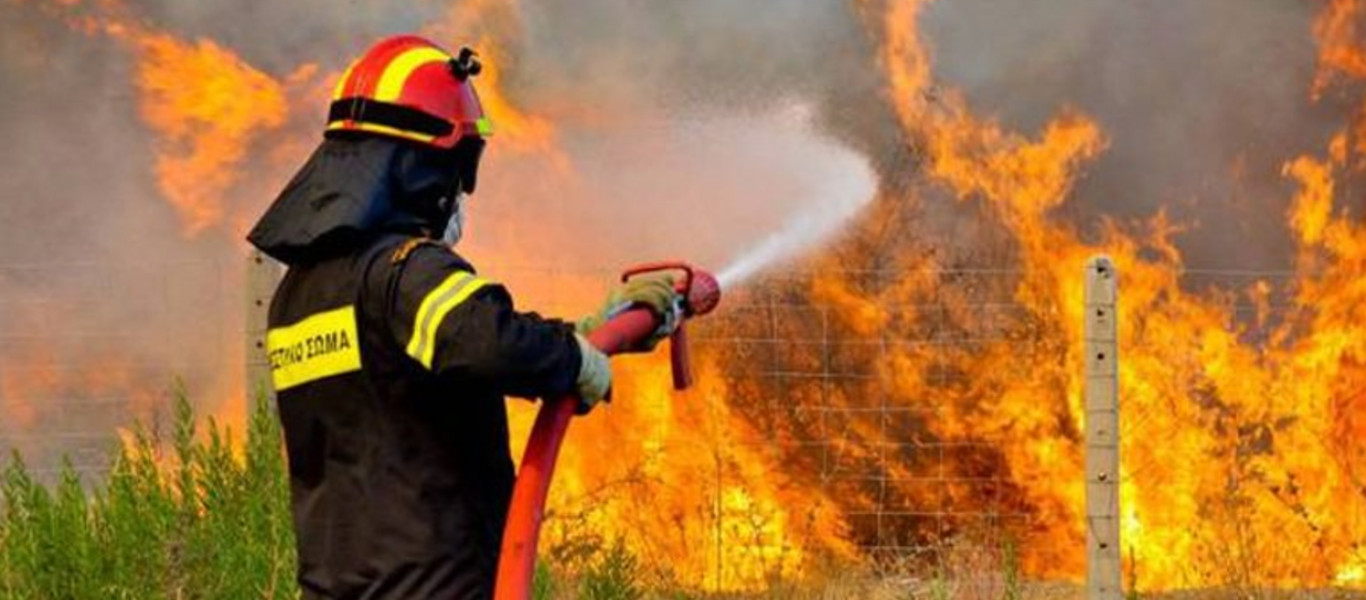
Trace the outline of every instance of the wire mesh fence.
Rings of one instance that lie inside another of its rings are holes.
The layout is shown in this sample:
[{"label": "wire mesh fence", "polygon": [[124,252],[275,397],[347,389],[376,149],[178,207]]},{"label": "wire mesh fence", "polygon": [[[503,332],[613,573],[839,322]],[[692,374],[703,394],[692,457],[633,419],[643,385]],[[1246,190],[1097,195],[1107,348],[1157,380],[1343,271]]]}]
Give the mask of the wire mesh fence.
[{"label": "wire mesh fence", "polygon": [[99,476],[108,467],[109,453],[116,446],[118,428],[129,426],[135,417],[156,421],[178,384],[203,393],[211,411],[240,385],[241,353],[237,344],[242,337],[240,292],[234,293],[241,265],[224,262],[200,261],[117,265],[94,263],[0,264],[0,448],[19,450],[35,474],[50,478],[66,462],[83,475]]},{"label": "wire mesh fence", "polygon": [[[701,323],[697,348],[722,354],[732,388],[757,390],[760,400],[730,398],[746,408],[745,417],[771,435],[771,441],[786,464],[839,505],[855,544],[878,564],[893,570],[965,560],[963,553],[950,557],[956,542],[970,535],[976,552],[997,552],[1011,544],[1010,537],[1028,530],[1031,514],[1012,495],[1016,484],[1001,466],[1000,441],[992,433],[951,435],[935,426],[944,416],[940,395],[962,384],[967,373],[954,367],[953,357],[1008,343],[1027,355],[1031,341],[1010,342],[1007,336],[1026,316],[1009,293],[1019,274],[1006,270],[981,269],[916,273],[872,271],[771,276],[728,298],[721,316]],[[875,326],[867,327],[847,304],[836,304],[810,291],[816,278],[837,278],[877,299]],[[907,278],[923,281],[922,293],[892,297],[877,293]],[[940,296],[943,291],[953,291],[951,303]]]},{"label": "wire mesh fence", "polygon": [[[1058,499],[1082,483],[1081,443],[1067,379],[1080,377],[1081,364],[1070,364],[1065,302],[1081,302],[1080,294],[1055,306],[1025,306],[1016,298],[1022,273],[1008,269],[963,269],[911,272],[891,270],[772,274],[731,291],[717,314],[696,324],[694,349],[714,366],[703,375],[725,379],[725,394],[705,401],[723,403],[755,436],[727,436],[709,443],[753,446],[745,452],[766,456],[791,482],[836,507],[851,543],[886,569],[937,567],[975,555],[986,562],[1010,560],[1009,549],[1033,536],[1057,533],[1057,520],[1083,514],[1050,507],[1033,477],[1060,476]],[[20,449],[35,472],[52,474],[67,460],[81,473],[97,477],[106,467],[119,429],[137,417],[154,422],[167,406],[174,379],[180,378],[210,414],[229,397],[244,398],[245,324],[243,261],[130,264],[0,265],[0,447]],[[1286,272],[1189,270],[1182,285],[1196,293],[1237,291],[1226,302],[1239,338],[1256,348],[1286,309]],[[610,281],[609,271],[566,272],[546,267],[494,265],[487,272],[514,280],[535,278],[572,286],[584,280]],[[724,510],[723,480],[744,476],[716,467],[715,480],[714,528],[719,532],[753,516]],[[1144,406],[1123,415],[1121,435],[1150,430],[1158,406]],[[583,305],[546,296],[535,304],[552,315]],[[1058,443],[1062,449],[1047,465],[1034,458],[1040,440]],[[718,544],[744,545],[742,537],[717,534]],[[1125,471],[1141,474],[1155,465],[1134,462]],[[724,579],[722,560],[717,559],[716,579]],[[1269,291],[1261,295],[1241,293],[1260,287]]]}]

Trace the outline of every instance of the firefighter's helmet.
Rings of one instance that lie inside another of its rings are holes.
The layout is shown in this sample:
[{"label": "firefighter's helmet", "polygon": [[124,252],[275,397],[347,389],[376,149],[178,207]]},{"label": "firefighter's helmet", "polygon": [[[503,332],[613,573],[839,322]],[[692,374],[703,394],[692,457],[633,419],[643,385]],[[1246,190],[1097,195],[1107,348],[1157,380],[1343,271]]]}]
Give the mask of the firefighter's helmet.
[{"label": "firefighter's helmet", "polygon": [[442,149],[454,148],[462,139],[473,138],[482,142],[492,131],[470,78],[479,73],[481,66],[470,49],[464,47],[455,57],[430,41],[412,34],[385,38],[372,47],[345,71],[336,86],[328,114],[327,133],[329,137],[349,132],[374,134],[407,140]]}]

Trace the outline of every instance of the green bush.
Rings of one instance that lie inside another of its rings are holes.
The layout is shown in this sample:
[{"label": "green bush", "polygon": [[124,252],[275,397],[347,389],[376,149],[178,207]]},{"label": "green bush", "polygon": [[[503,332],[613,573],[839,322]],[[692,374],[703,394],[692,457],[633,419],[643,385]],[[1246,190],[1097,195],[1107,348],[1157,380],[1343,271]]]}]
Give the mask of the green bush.
[{"label": "green bush", "polygon": [[604,552],[581,576],[579,588],[579,598],[583,600],[639,600],[643,595],[640,582],[640,571],[637,559],[619,543]]},{"label": "green bush", "polygon": [[[244,444],[235,444],[229,431],[209,419],[201,432],[183,389],[176,389],[170,440],[138,425],[116,452],[107,476],[100,482],[82,481],[68,462],[57,481],[48,487],[35,479],[17,452],[0,469],[0,600],[293,599],[300,595],[294,579],[296,563],[281,432],[270,403],[257,401],[251,411]],[[600,531],[590,530],[538,563],[533,589],[534,600],[617,600],[757,597],[749,592],[738,596],[682,590],[672,583],[647,581],[647,569],[620,542],[606,543]],[[813,597],[867,597],[861,592],[817,592]],[[761,596],[771,598],[807,597],[772,591]]]},{"label": "green bush", "polygon": [[68,462],[52,490],[34,481],[20,456],[15,453],[0,474],[0,599],[297,598],[298,591],[294,581],[295,557],[279,426],[267,402],[257,402],[250,415],[246,441],[238,456],[228,431],[209,419],[206,435],[198,436],[193,412],[182,388],[176,390],[173,440],[168,457],[157,439],[138,425],[129,444],[121,445],[105,482],[85,487]]}]

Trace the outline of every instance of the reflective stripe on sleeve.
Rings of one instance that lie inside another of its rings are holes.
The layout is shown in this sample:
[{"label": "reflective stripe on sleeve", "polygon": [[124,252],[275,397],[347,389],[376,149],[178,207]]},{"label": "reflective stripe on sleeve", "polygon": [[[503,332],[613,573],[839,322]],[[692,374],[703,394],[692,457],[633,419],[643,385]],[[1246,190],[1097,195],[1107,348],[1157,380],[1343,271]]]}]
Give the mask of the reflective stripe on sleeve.
[{"label": "reflective stripe on sleeve", "polygon": [[361,370],[361,361],[354,306],[346,306],[341,308],[311,315],[289,326],[271,329],[267,333],[266,342],[273,382],[277,392],[328,377]]},{"label": "reflective stripe on sleeve", "polygon": [[445,317],[476,291],[488,284],[487,281],[468,272],[458,271],[451,275],[424,298],[416,314],[411,338],[406,348],[407,354],[417,360],[430,370],[434,359],[436,333]]}]

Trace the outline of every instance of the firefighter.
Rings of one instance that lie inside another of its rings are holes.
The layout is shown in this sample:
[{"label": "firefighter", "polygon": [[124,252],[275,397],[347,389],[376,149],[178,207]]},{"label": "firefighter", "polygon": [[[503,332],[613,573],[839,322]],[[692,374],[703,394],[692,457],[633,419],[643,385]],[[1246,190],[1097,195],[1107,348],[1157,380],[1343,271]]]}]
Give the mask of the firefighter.
[{"label": "firefighter", "polygon": [[491,130],[472,83],[481,65],[468,49],[454,55],[415,35],[383,39],[348,68],[334,90],[323,141],[248,235],[249,242],[289,267],[270,305],[267,347],[286,442],[299,565],[298,580],[305,598],[423,599],[491,597],[498,552],[514,479],[504,397],[555,398],[572,392],[581,398],[581,414],[608,395],[612,379],[607,358],[584,340],[586,331],[623,305],[644,304],[662,316],[666,325],[636,351],[647,351],[674,328],[679,302],[670,280],[659,277],[616,288],[603,312],[584,318],[580,326],[516,310],[507,289],[485,278],[451,248],[462,235],[464,198],[475,190],[479,158]]}]

